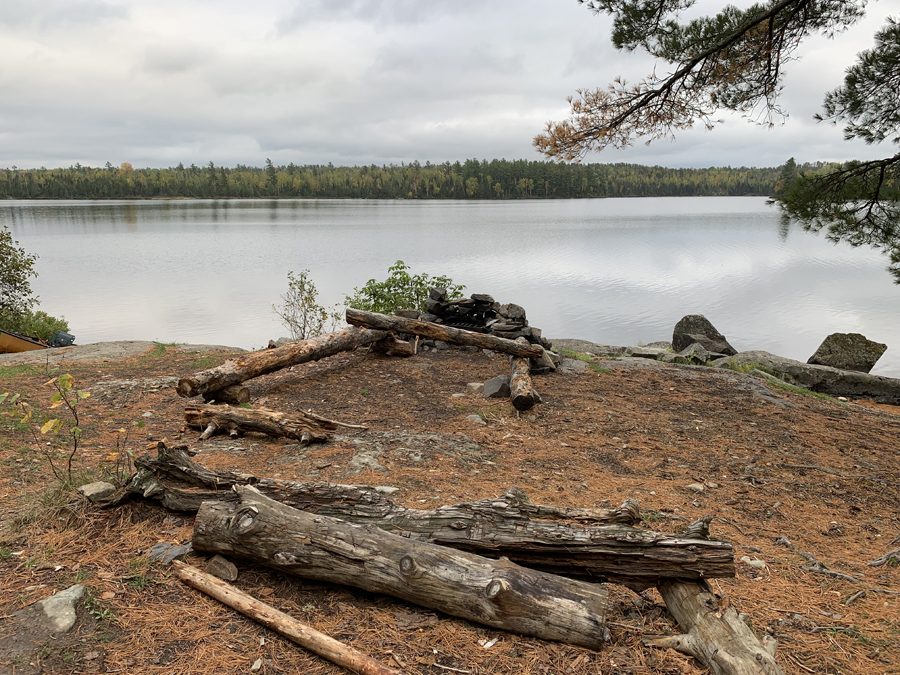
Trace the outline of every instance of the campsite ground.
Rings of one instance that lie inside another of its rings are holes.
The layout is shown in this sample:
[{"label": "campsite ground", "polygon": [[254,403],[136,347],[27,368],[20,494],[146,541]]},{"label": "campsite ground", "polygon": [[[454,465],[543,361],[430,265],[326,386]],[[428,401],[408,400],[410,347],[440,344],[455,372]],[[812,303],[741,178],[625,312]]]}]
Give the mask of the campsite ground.
[{"label": "campsite ground", "polygon": [[[230,353],[160,345],[117,360],[63,364],[57,373],[71,373],[76,388],[92,394],[79,405],[83,434],[74,466],[77,475],[101,478],[119,471],[125,457],[160,439],[194,446],[204,467],[293,480],[323,480],[400,488],[391,498],[405,506],[421,508],[498,496],[514,485],[524,488],[534,503],[576,507],[617,506],[629,498],[639,500],[647,528],[673,533],[700,516],[713,513],[712,536],[734,543],[738,577],[711,582],[722,600],[748,614],[758,635],[767,632],[779,640],[778,659],[786,673],[900,673],[900,596],[877,590],[900,591],[900,566],[891,562],[875,567],[867,564],[900,545],[900,417],[896,408],[859,405],[780,388],[747,375],[698,367],[656,366],[634,360],[592,361],[584,372],[538,376],[534,382],[545,402],[519,415],[508,402],[467,393],[466,386],[508,371],[506,356],[451,349],[400,359],[371,354],[362,349],[249,381],[254,406],[287,411],[308,410],[339,421],[367,425],[368,431],[342,430],[330,442],[306,447],[261,436],[199,440],[197,431],[183,428],[184,401],[174,392],[176,378],[224,362]],[[258,659],[261,673],[339,673],[339,669],[181,584],[166,567],[148,562],[145,552],[158,541],[185,543],[191,539],[192,518],[137,501],[104,512],[60,489],[47,458],[64,471],[67,436],[34,434],[16,418],[0,416],[0,654],[15,632],[11,614],[76,582],[89,589],[74,632],[0,664],[0,673],[247,673]],[[697,662],[675,651],[642,647],[642,635],[678,632],[655,590],[642,597],[622,587],[610,585],[610,645],[602,653],[503,633],[385,597],[296,578],[241,562],[237,586],[327,633],[410,673],[547,674],[629,673],[655,675],[705,672]],[[38,425],[49,417],[52,388],[45,364],[0,365],[0,391],[19,392],[32,405]],[[782,535],[833,570],[858,578],[857,583],[802,569],[809,561],[774,542]],[[202,568],[206,559],[196,554],[187,560]],[[500,638],[487,649],[478,642]]]}]

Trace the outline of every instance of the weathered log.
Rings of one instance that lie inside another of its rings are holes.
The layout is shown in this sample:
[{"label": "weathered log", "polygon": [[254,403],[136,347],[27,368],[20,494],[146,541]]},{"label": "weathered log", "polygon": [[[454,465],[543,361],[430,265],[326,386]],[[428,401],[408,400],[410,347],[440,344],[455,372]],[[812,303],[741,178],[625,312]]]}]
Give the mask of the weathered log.
[{"label": "weathered log", "polygon": [[157,459],[145,456],[135,460],[138,471],[127,488],[133,494],[160,501],[171,510],[196,511],[204,500],[227,501],[235,497],[227,489],[234,485],[251,484],[269,497],[302,510],[358,523],[371,524],[404,536],[490,556],[504,556],[524,566],[578,578],[615,581],[639,591],[655,585],[662,578],[698,579],[735,576],[733,549],[728,542],[660,533],[632,527],[641,521],[636,501],[627,501],[617,509],[579,509],[534,505],[521,488],[511,488],[504,496],[430,510],[411,510],[396,504],[371,487],[340,485],[322,482],[293,482],[242,474],[210,471],[192,461],[183,449],[159,443]]},{"label": "weathered log", "polygon": [[607,592],[605,587],[523,568],[505,559],[493,560],[444,547],[411,540],[384,531],[373,525],[363,526],[295,509],[268,498],[252,486],[234,486],[240,503],[204,502],[196,516],[192,543],[196,550],[240,556],[301,577],[353,586],[372,592],[382,593],[499,629],[594,649],[602,648],[607,634],[605,623]]},{"label": "weathered log", "polygon": [[250,402],[251,396],[249,389],[239,385],[233,385],[220,390],[203,394],[204,401],[208,403],[212,402],[233,404],[238,405]]},{"label": "weathered log", "polygon": [[692,581],[662,580],[658,587],[669,611],[685,634],[674,636],[646,636],[643,642],[650,646],[675,649],[696,658],[715,675],[785,675],[774,657],[778,641],[766,635],[761,643],[754,634],[745,615],[741,615],[731,606],[721,609],[714,594],[707,581]]},{"label": "weathered log", "polygon": [[312,441],[323,442],[330,438],[329,431],[335,430],[338,426],[363,429],[364,426],[347,424],[326,419],[313,414],[301,411],[289,414],[271,410],[209,405],[186,406],[184,413],[185,421],[188,426],[204,429],[201,441],[217,433],[242,433],[253,431],[276,437],[281,437],[299,440],[304,447]]},{"label": "weathered log", "polygon": [[479,347],[523,357],[538,358],[543,352],[541,345],[522,345],[512,340],[450,327],[429,322],[347,308],[346,313],[346,321],[352,325],[381,330],[413,334],[454,344]]},{"label": "weathered log", "polygon": [[362,675],[402,675],[401,671],[388,667],[369,656],[302,623],[296,619],[246,594],[226,582],[176,559],[173,563],[175,575],[187,584],[232,608],[316,654],[332,662]]},{"label": "weathered log", "polygon": [[320,359],[375,342],[387,336],[384,332],[375,330],[364,330],[351,326],[340,331],[323,335],[304,341],[286,344],[280,347],[248,353],[219,366],[180,379],[176,388],[179,395],[187,398],[218,391],[230,386],[239,384],[247,380],[291,366]]},{"label": "weathered log", "polygon": [[[531,369],[531,362],[529,358],[511,356],[510,361],[510,397],[512,404],[516,410],[521,411],[529,410],[536,404],[538,399],[534,390],[530,373]],[[521,344],[529,344],[525,338],[520,337],[515,341]]]},{"label": "weathered log", "polygon": [[415,347],[409,342],[398,339],[393,336],[389,336],[371,344],[372,351],[392,356],[399,356],[406,357],[416,355]]}]

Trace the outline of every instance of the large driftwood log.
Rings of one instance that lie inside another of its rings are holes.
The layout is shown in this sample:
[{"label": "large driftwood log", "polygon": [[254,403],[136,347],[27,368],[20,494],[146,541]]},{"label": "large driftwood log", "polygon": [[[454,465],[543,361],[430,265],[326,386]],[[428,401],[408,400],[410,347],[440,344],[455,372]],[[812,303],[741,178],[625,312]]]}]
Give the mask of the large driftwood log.
[{"label": "large driftwood log", "polygon": [[377,661],[371,657],[300,622],[291,616],[272,607],[246,594],[222,580],[201,571],[176,559],[173,563],[175,575],[187,584],[245,615],[318,655],[330,661],[362,675],[402,675],[401,671],[389,667]]},{"label": "large driftwood log", "polygon": [[200,428],[204,430],[200,440],[204,440],[218,433],[243,433],[250,431],[297,440],[304,446],[312,442],[324,442],[330,438],[329,431],[335,430],[338,426],[363,429],[364,426],[347,424],[329,420],[307,412],[285,413],[263,409],[251,409],[239,407],[207,405],[186,406],[184,413],[185,421],[188,426]]},{"label": "large driftwood log", "polygon": [[537,358],[541,356],[543,351],[540,345],[521,345],[514,341],[485,334],[476,333],[429,322],[347,308],[346,313],[346,321],[352,325],[381,330],[412,334],[460,345],[473,346],[523,357]]},{"label": "large driftwood log", "polygon": [[579,578],[615,581],[640,591],[657,584],[660,579],[733,577],[735,573],[732,545],[689,535],[672,535],[636,528],[641,519],[636,502],[628,501],[617,509],[581,509],[534,505],[520,488],[511,488],[504,496],[430,510],[415,510],[399,506],[371,487],[340,485],[322,482],[294,482],[233,473],[210,471],[192,461],[183,449],[158,443],[158,458],[143,457],[135,460],[139,470],[127,488],[132,494],[161,501],[168,509],[195,512],[204,500],[233,501],[234,495],[227,490],[234,485],[251,484],[271,498],[309,512],[358,523],[371,524],[407,537],[491,556],[504,556],[527,567]]},{"label": "large driftwood log", "polygon": [[774,658],[778,642],[766,635],[762,644],[756,637],[747,620],[731,606],[721,610],[712,589],[706,581],[690,581],[662,580],[658,587],[669,611],[685,633],[677,636],[649,636],[643,639],[646,645],[675,649],[698,659],[715,675],[785,675],[783,671]]},{"label": "large driftwood log", "polygon": [[[525,411],[530,409],[537,403],[538,398],[534,390],[531,375],[531,363],[529,358],[510,356],[510,397],[512,404],[517,411]],[[526,339],[521,337],[515,341],[521,344],[528,344]]]},{"label": "large driftwood log", "polygon": [[385,332],[374,330],[363,330],[352,326],[340,331],[323,335],[309,340],[286,344],[280,347],[248,353],[219,366],[180,379],[176,389],[180,396],[188,398],[213,392],[241,383],[247,380],[291,366],[320,359],[375,342],[386,337]]},{"label": "large driftwood log", "polygon": [[353,586],[372,592],[382,593],[499,629],[594,649],[601,648],[607,635],[605,620],[607,593],[605,587],[522,568],[507,560],[491,560],[469,553],[412,540],[386,532],[373,525],[363,526],[301,511],[270,499],[251,486],[234,486],[240,503],[204,502],[196,517],[192,544],[197,550],[243,557],[301,577]]}]

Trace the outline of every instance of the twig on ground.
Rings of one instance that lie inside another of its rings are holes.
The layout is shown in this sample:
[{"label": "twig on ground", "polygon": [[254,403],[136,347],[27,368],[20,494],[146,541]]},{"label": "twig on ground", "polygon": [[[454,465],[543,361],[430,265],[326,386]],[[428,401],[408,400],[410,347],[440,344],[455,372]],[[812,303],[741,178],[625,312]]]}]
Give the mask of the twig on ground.
[{"label": "twig on ground", "polygon": [[900,563],[900,548],[888,552],[879,558],[868,563],[866,563],[870,566],[875,567],[883,565],[893,560]]}]

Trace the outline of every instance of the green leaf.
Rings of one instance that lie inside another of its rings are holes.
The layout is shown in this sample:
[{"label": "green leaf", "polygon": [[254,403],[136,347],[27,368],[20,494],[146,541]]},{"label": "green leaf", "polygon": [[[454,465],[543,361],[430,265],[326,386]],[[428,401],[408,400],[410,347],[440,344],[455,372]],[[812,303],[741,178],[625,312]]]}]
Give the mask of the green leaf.
[{"label": "green leaf", "polygon": [[90,397],[91,396],[90,392],[80,391],[77,394],[80,399],[85,399]]},{"label": "green leaf", "polygon": [[54,428],[61,420],[55,419],[50,419],[41,427],[40,432],[42,435],[51,432]]},{"label": "green leaf", "polygon": [[74,384],[74,378],[69,374],[64,374],[59,377],[59,387],[65,391],[71,390]]}]

